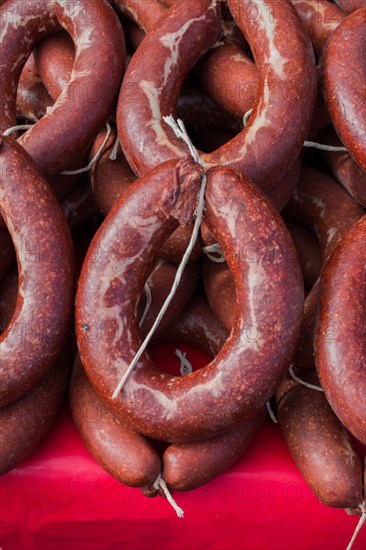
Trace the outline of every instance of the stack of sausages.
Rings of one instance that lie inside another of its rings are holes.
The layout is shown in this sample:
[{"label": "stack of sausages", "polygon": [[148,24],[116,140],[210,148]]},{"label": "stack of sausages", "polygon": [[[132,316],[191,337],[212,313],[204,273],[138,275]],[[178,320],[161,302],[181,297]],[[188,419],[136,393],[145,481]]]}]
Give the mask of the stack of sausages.
[{"label": "stack of sausages", "polygon": [[[363,58],[366,45],[366,9],[364,1],[292,0],[250,2],[246,0],[51,0],[6,0],[1,2],[0,197],[0,363],[1,375],[0,474],[8,472],[36,447],[56,416],[69,382],[69,398],[74,421],[89,451],[110,474],[126,485],[140,487],[146,496],[162,495],[161,479],[170,490],[186,491],[197,487],[231,466],[245,451],[263,422],[270,400],[289,449],[305,479],[323,503],[361,514],[364,498],[362,465],[351,439],[366,443],[366,69]],[[145,350],[120,390],[116,391],[169,294],[189,245],[191,253],[174,297],[152,337],[158,342],[173,340],[202,348],[212,359],[208,366],[185,376],[172,376],[158,370]],[[195,152],[166,121],[170,115],[183,119]],[[201,191],[205,190],[203,216],[198,239],[190,243]]]}]

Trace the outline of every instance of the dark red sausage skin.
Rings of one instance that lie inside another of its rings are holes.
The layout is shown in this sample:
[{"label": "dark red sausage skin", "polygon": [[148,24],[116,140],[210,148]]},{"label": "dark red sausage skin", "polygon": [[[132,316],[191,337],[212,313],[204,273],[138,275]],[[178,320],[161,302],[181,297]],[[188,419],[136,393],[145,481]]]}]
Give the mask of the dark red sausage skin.
[{"label": "dark red sausage skin", "polygon": [[347,15],[332,2],[327,0],[291,0],[301,20],[310,36],[315,52],[320,57],[324,47],[329,38],[332,33],[345,18]]},{"label": "dark red sausage skin", "polygon": [[[116,131],[113,129],[110,137],[101,156],[88,173],[89,182],[95,202],[105,217],[126,189],[137,179],[135,175],[129,166],[124,156],[120,147],[118,147],[116,160],[111,160],[110,158],[116,138]],[[94,158],[101,146],[106,136],[107,131],[104,127],[97,136],[90,151],[90,159]]]},{"label": "dark red sausage skin", "polygon": [[[119,146],[117,150],[117,158],[111,161],[110,157],[116,137],[116,132],[113,131],[110,138],[107,143],[106,148],[102,155],[89,172],[89,180],[93,196],[95,201],[104,215],[108,214],[112,207],[120,198],[127,189],[136,181],[136,177],[129,166]],[[192,232],[193,227],[191,224],[187,226],[180,226],[167,240],[163,245],[159,255],[166,261],[179,264],[188,245]],[[106,131],[104,128],[98,135],[92,147],[90,157],[93,158],[99,149],[106,135]],[[201,253],[201,245],[198,239],[190,257],[190,263],[198,259]]]},{"label": "dark red sausage skin", "polygon": [[229,268],[226,262],[222,263],[216,263],[207,258],[203,263],[203,276],[206,295],[211,308],[228,334],[232,330],[237,312],[237,305],[235,285]]},{"label": "dark red sausage skin", "polygon": [[356,438],[366,445],[365,382],[366,360],[366,284],[365,269],[366,247],[366,216],[362,217],[352,228],[333,253],[322,275],[320,286],[319,319],[315,339],[315,349],[316,365],[323,389],[331,406],[344,425]]},{"label": "dark red sausage skin", "polygon": [[56,101],[67,86],[70,80],[75,60],[75,47],[70,35],[65,32],[60,32],[45,38],[38,43],[35,52],[35,58],[37,67],[40,77],[50,96]]},{"label": "dark red sausage skin", "polygon": [[322,59],[324,96],[329,113],[334,126],[340,138],[357,164],[366,171],[366,87],[360,84],[366,82],[366,66],[365,62],[366,40],[366,7],[353,12],[339,25],[330,38],[324,50]]},{"label": "dark red sausage skin", "polygon": [[85,444],[98,463],[109,473],[119,481],[129,486],[140,487],[154,482],[160,472],[161,464],[159,456],[148,441],[141,435],[133,431],[117,418],[101,398],[97,395],[89,381],[80,363],[79,357],[75,362],[70,388],[70,406],[75,424]]},{"label": "dark red sausage skin", "polygon": [[[152,301],[140,328],[141,335],[143,339],[152,327],[172,287],[177,271],[177,266],[159,259],[156,264],[147,281],[151,294]],[[157,339],[182,311],[191,299],[196,288],[200,273],[200,262],[195,262],[188,265],[175,295],[154,335]],[[140,312],[144,310],[141,306],[145,305],[146,300],[142,299],[140,305]]]},{"label": "dark red sausage skin", "polygon": [[69,369],[70,351],[62,352],[60,356],[55,360],[54,364],[42,379],[25,395],[18,400],[0,409],[0,475],[5,474],[18,464],[36,448],[52,424],[63,400],[67,384]]},{"label": "dark red sausage skin", "polygon": [[184,310],[160,336],[156,339],[160,341],[171,341],[184,342],[200,349],[206,353],[211,357],[215,357],[224,344],[228,335],[210,307],[206,298],[202,296],[195,296]]},{"label": "dark red sausage skin", "polygon": [[298,255],[304,279],[305,288],[310,289],[314,286],[320,274],[321,264],[321,257],[319,244],[314,234],[302,224],[296,222],[288,221],[286,224],[294,241]]},{"label": "dark red sausage skin", "polygon": [[256,416],[250,420],[241,422],[238,426],[229,429],[222,435],[203,442],[179,443],[170,445],[164,453],[162,458],[163,466],[162,475],[170,489],[184,491],[192,490],[202,485],[234,464],[243,454],[250,444],[262,424],[266,414],[266,410],[264,406],[258,412]]},{"label": "dark red sausage skin", "polygon": [[[356,201],[366,210],[366,173],[351,157],[347,152],[323,152],[328,165],[333,175],[347,190]],[[334,129],[330,128],[321,134],[321,143],[337,146],[343,146]]]},{"label": "dark red sausage skin", "polygon": [[[357,507],[362,501],[362,469],[360,459],[352,445],[346,431],[328,404],[324,393],[297,384],[290,388],[277,402],[277,417],[283,434],[292,456],[305,480],[322,503],[336,508],[350,508]],[[277,393],[281,394],[281,387]]]},{"label": "dark red sausage skin", "polygon": [[35,63],[33,54],[31,54],[28,59],[24,67],[20,77],[17,90],[16,106],[16,111],[17,117],[25,119],[34,122],[38,120],[46,114],[47,108],[52,106],[53,102],[42,82],[39,76]]},{"label": "dark red sausage skin", "polygon": [[[0,141],[0,213],[4,218],[16,250],[20,283],[16,308],[11,322],[0,338],[0,368],[2,379],[0,394],[0,405],[4,406],[25,394],[44,375],[64,345],[72,310],[74,294],[74,262],[71,239],[64,216],[45,179],[40,175],[30,157],[19,144],[10,138],[2,137]],[[19,185],[19,177],[22,177],[22,185]]]}]

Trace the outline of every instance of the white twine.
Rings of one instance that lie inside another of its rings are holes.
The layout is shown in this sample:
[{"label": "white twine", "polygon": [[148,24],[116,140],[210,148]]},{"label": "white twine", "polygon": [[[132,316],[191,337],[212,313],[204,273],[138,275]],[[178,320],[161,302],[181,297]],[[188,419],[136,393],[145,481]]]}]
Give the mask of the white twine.
[{"label": "white twine", "polygon": [[275,415],[271,405],[270,401],[267,401],[266,404],[267,410],[271,419],[274,422],[272,423],[278,424],[278,421]]},{"label": "white twine", "polygon": [[107,133],[105,138],[102,144],[96,154],[86,167],[81,168],[76,170],[72,170],[66,171],[61,172],[62,175],[75,175],[87,172],[96,164],[103,153],[105,147],[111,134],[112,130],[112,129],[109,123],[108,122],[106,123],[107,129]]},{"label": "white twine", "polygon": [[348,152],[348,151],[345,147],[335,146],[326,145],[315,142],[309,141],[305,141],[304,144],[305,147],[314,148],[325,151],[332,152]]},{"label": "white twine", "polygon": [[146,282],[144,286],[144,288],[146,299],[145,307],[140,319],[139,323],[139,327],[141,327],[143,323],[150,308],[152,301],[152,295],[151,290],[147,282]]},{"label": "white twine", "polygon": [[180,119],[174,120],[174,118],[171,114],[169,117],[163,116],[164,122],[170,126],[173,130],[178,138],[182,139],[187,145],[192,156],[195,161],[203,167],[206,167],[199,155],[197,150],[190,139],[185,127],[184,122]]},{"label": "white twine", "polygon": [[[331,152],[348,152],[348,151],[345,147],[335,146],[326,145],[311,141],[305,141],[303,145],[305,147],[311,148],[315,148],[321,150]],[[244,129],[247,125],[249,119],[254,109],[250,109],[244,114],[243,119],[243,125]]]},{"label": "white twine", "polygon": [[165,481],[162,477],[160,473],[159,475],[153,484],[154,489],[158,490],[157,491],[161,488],[163,491],[168,501],[175,511],[177,515],[180,519],[184,517],[184,512],[178,505],[173,498],[167,486]]},{"label": "white twine", "polygon": [[[123,386],[144,352],[157,328],[165,314],[176,293],[185,269],[196,243],[198,236],[203,216],[204,202],[204,198],[207,180],[206,175],[203,174],[195,215],[196,217],[191,237],[187,248],[178,267],[172,287],[152,327],[142,343],[134,358],[130,364],[127,370],[119,382],[111,398],[116,399]],[[204,167],[204,163],[200,158],[197,151],[191,141],[185,128],[183,121],[179,119],[176,122],[171,114],[169,117],[163,117],[164,121],[171,127],[179,138],[185,141],[189,149],[192,156],[197,163]]]},{"label": "white twine", "polygon": [[366,520],[366,510],[365,505],[362,504],[359,506],[362,513],[362,514],[358,523],[356,527],[353,535],[346,549],[347,550],[351,550],[352,547],[362,527]]},{"label": "white twine", "polygon": [[294,372],[293,366],[291,366],[288,371],[292,379],[304,386],[311,389],[322,392],[324,391],[322,387],[308,383],[298,377]]},{"label": "white twine", "polygon": [[33,124],[25,124],[23,125],[17,125],[9,128],[2,134],[5,136],[9,137],[13,132],[27,130],[35,125]]},{"label": "white twine", "polygon": [[118,134],[117,134],[115,142],[111,153],[109,157],[109,160],[115,161],[117,158],[118,146],[119,148],[120,140]]},{"label": "white twine", "polygon": [[213,243],[215,244],[205,246],[202,248],[202,252],[212,261],[216,263],[223,263],[226,261],[225,257],[222,252],[220,245],[217,243]]},{"label": "white twine", "polygon": [[193,371],[192,365],[186,357],[187,353],[182,351],[178,349],[175,350],[175,355],[179,358],[181,362],[180,369],[181,376],[185,376],[191,374]]}]

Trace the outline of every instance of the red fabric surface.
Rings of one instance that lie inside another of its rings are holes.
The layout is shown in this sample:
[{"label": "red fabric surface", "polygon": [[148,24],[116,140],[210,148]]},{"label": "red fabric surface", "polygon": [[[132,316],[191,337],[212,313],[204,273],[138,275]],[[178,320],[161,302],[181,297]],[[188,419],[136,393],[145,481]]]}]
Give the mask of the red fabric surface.
[{"label": "red fabric surface", "polygon": [[[106,550],[123,548],[136,549],[196,550],[200,548],[218,550],[230,549],[265,550],[345,550],[358,521],[358,516],[347,516],[343,510],[332,509],[320,504],[303,480],[288,452],[278,427],[268,420],[258,434],[250,449],[234,467],[208,484],[188,493],[174,493],[175,500],[185,511],[185,519],[178,519],[166,500],[162,498],[146,499],[138,489],[127,488],[116,481],[99,466],[86,449],[73,425],[66,405],[48,435],[35,452],[16,468],[0,479],[1,527],[1,550]],[[167,361],[176,373],[180,363],[172,354],[175,346],[165,346],[152,352],[159,365]],[[202,366],[206,359],[204,355],[183,345],[179,348],[188,352],[188,358],[197,366]],[[354,546],[354,550],[366,550],[366,530],[364,526]]]}]

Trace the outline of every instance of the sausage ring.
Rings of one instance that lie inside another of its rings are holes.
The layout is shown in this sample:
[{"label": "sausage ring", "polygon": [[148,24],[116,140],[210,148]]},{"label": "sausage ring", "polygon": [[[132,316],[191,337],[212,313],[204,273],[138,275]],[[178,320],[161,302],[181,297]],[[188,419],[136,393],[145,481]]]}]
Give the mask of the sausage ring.
[{"label": "sausage ring", "polygon": [[[38,172],[29,156],[19,144],[10,138],[2,137],[0,143],[0,213],[4,218],[16,250],[20,283],[15,313],[5,332],[0,337],[0,373],[1,377],[0,400],[1,407],[19,398],[38,382],[48,369],[64,344],[72,310],[74,285],[74,266],[71,239],[64,216],[55,198],[46,181]],[[23,180],[19,186],[19,177]]]},{"label": "sausage ring", "polygon": [[[206,205],[206,223],[217,239],[232,271],[238,295],[237,314],[232,332],[219,354],[205,369],[179,379],[160,373],[153,366],[145,352],[116,400],[111,397],[121,377],[134,357],[140,344],[136,315],[136,304],[161,243],[177,225],[172,216],[181,218],[180,209],[186,214],[188,197],[192,206],[194,192],[201,180],[201,171],[193,161],[168,161],[140,179],[120,200],[107,217],[92,243],[82,270],[76,303],[77,338],[82,362],[89,377],[97,392],[141,433],[168,441],[190,441],[212,437],[237,421],[253,416],[269,398],[288,367],[296,347],[303,306],[303,286],[300,268],[292,241],[281,219],[257,188],[244,181],[230,169],[214,168],[207,172]],[[274,247],[274,261],[250,264],[241,247],[241,237],[244,233],[265,259],[268,246]],[[257,331],[257,338],[250,339],[252,329]],[[166,186],[175,173],[173,185]],[[95,313],[101,324],[95,326]]]},{"label": "sausage ring", "polygon": [[[251,44],[260,75],[260,92],[248,124],[239,135],[212,153],[201,156],[207,165],[228,165],[259,185],[265,187],[281,178],[300,151],[309,129],[317,88],[314,54],[309,37],[299,21],[295,9],[286,2],[276,3],[275,10],[272,2],[264,0],[255,13],[249,13],[245,1],[229,0],[228,4],[237,22]],[[129,163],[135,172],[140,175],[164,161],[173,158],[181,158],[187,154],[186,148],[163,121],[161,116],[174,114],[177,100],[182,83],[189,70],[216,40],[221,33],[220,4],[218,0],[192,0],[175,3],[169,12],[145,38],[131,60],[122,86],[117,108],[117,124],[123,150]],[[253,8],[257,5],[250,3]]]},{"label": "sausage ring", "polygon": [[366,361],[366,216],[363,216],[352,228],[333,253],[322,276],[320,287],[319,319],[315,342],[316,365],[320,380],[326,396],[332,408],[346,428],[365,445],[366,443],[365,384]]},{"label": "sausage ring", "polygon": [[62,26],[71,34],[76,47],[76,56],[71,80],[50,112],[19,138],[19,141],[34,160],[39,170],[47,176],[59,173],[67,168],[71,159],[78,157],[83,150],[89,146],[106,120],[113,106],[123,73],[125,61],[125,46],[122,28],[115,13],[106,0],[101,0],[97,3],[84,0],[69,3],[65,0],[55,0],[51,2],[47,0],[31,1],[8,0],[1,8],[2,62],[0,68],[0,80],[2,84],[2,96],[0,108],[0,133],[16,125],[15,106],[17,84],[23,67],[28,57],[40,39],[59,30]]}]

